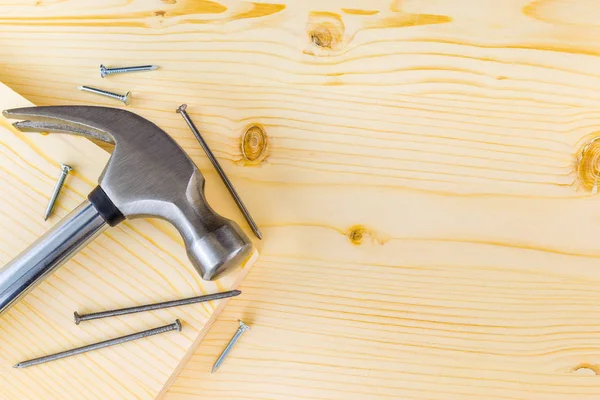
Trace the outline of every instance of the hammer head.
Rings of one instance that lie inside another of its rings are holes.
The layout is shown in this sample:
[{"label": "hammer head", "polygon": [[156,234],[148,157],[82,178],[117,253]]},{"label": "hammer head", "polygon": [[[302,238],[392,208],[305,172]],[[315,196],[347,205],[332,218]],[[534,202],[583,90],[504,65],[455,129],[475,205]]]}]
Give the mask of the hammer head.
[{"label": "hammer head", "polygon": [[[160,218],[170,222],[177,228],[186,245],[188,257],[203,279],[210,280],[243,261],[250,254],[251,242],[236,223],[215,213],[208,204],[204,196],[204,178],[193,162],[173,139],[153,123],[129,111],[114,108],[87,106],[49,106],[14,109],[3,111],[4,117],[24,120],[13,124],[22,131],[44,131],[70,133],[115,144],[115,148],[99,180],[99,187],[93,193],[101,193],[100,201],[108,201],[110,209],[125,218],[152,217]],[[112,225],[119,221],[119,218],[107,221]],[[92,203],[97,206],[91,196]]]}]

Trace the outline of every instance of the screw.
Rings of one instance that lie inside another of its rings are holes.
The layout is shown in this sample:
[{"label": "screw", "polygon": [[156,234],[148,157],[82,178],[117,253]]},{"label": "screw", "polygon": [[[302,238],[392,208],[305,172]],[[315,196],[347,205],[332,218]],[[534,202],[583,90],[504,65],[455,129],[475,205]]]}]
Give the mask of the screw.
[{"label": "screw", "polygon": [[130,105],[132,97],[131,92],[128,92],[124,95],[120,95],[112,92],[106,91],[99,89],[86,86],[78,86],[78,90],[84,91],[101,95],[112,98],[118,100],[122,102],[126,105]]},{"label": "screw", "polygon": [[183,103],[175,112],[180,113],[199,142],[204,151],[216,170],[244,216],[250,226],[255,234],[260,239],[262,239],[262,234],[235,189],[233,185],[226,175],[218,161],[210,149],[186,111],[187,105]]},{"label": "screw", "polygon": [[115,316],[123,315],[172,307],[198,303],[237,296],[242,292],[238,290],[233,290],[214,294],[192,297],[179,300],[170,301],[153,304],[139,306],[113,310],[94,313],[81,315],[75,312],[74,315],[75,324],[79,325],[80,321],[85,321]]},{"label": "screw", "polygon": [[174,323],[160,327],[128,335],[81,347],[30,360],[21,362],[15,365],[14,368],[24,368],[76,355],[91,351],[100,349],[115,345],[120,344],[154,335],[160,334],[175,330],[182,331],[182,326],[180,321],[178,318]]},{"label": "screw", "polygon": [[221,354],[217,360],[214,364],[211,373],[213,373],[217,371],[223,362],[237,342],[244,332],[251,328],[241,320],[239,320],[240,327],[238,329]]},{"label": "screw", "polygon": [[134,72],[154,70],[158,69],[159,67],[155,65],[150,65],[134,66],[128,67],[112,68],[108,68],[103,65],[100,65],[100,74],[102,78],[108,75],[122,73]]},{"label": "screw", "polygon": [[47,220],[50,216],[54,208],[56,201],[65,181],[68,174],[73,168],[68,165],[61,163],[61,173],[54,187],[53,192],[46,209],[45,213],[44,220]]}]

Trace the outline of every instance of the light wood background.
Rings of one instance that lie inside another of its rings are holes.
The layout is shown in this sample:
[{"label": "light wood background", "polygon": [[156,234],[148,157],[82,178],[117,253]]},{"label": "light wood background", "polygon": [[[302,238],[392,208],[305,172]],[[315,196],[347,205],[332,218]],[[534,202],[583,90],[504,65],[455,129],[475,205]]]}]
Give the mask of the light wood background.
[{"label": "light wood background", "polygon": [[[244,296],[232,301],[165,396],[167,400],[212,399],[468,399],[597,400],[600,396],[600,200],[598,196],[600,109],[600,2],[593,0],[323,0],[255,2],[198,0],[130,1],[50,1],[6,2],[0,9],[0,79],[37,104],[114,104],[107,100],[74,90],[82,83],[134,94],[133,110],[156,121],[180,142],[212,181],[218,179],[175,108],[184,101],[264,232],[260,259],[242,286]],[[236,328],[238,317],[253,325],[217,375],[208,374],[212,363]],[[261,157],[251,163],[243,158],[241,140],[249,126],[262,126],[268,138]],[[156,63],[162,68],[154,72],[99,78],[98,64],[117,65]]]}]

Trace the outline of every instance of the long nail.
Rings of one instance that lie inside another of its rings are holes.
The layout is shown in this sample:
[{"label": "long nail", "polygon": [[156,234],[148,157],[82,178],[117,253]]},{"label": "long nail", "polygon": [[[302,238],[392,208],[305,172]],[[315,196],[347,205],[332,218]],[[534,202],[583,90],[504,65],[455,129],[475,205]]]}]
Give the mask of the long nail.
[{"label": "long nail", "polygon": [[166,308],[186,305],[232,297],[237,296],[242,292],[238,290],[233,290],[219,293],[193,297],[177,300],[158,303],[145,305],[105,311],[81,315],[75,312],[74,315],[75,324],[79,325],[80,322],[109,317],[129,314]]},{"label": "long nail", "polygon": [[181,331],[182,327],[180,320],[178,318],[174,323],[160,327],[121,337],[73,349],[42,357],[21,362],[15,365],[14,368],[24,368],[64,358],[92,351],[135,340],[176,330]]},{"label": "long nail", "polygon": [[224,183],[236,203],[253,231],[258,238],[262,240],[262,234],[234,187],[222,168],[220,164],[208,146],[204,139],[186,111],[187,105],[183,103],[176,111],[181,114],[187,124],[195,136]]}]

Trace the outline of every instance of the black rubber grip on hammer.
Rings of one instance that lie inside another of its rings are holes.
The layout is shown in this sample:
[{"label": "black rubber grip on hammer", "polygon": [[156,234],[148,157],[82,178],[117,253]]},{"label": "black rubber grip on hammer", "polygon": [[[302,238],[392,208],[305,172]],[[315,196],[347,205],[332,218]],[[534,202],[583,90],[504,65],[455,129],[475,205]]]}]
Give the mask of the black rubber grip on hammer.
[{"label": "black rubber grip on hammer", "polygon": [[98,186],[88,195],[88,199],[107,223],[109,225],[112,227],[117,225],[126,218],[114,204],[100,186]]}]

